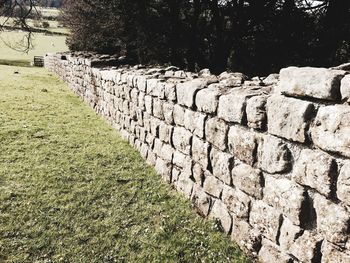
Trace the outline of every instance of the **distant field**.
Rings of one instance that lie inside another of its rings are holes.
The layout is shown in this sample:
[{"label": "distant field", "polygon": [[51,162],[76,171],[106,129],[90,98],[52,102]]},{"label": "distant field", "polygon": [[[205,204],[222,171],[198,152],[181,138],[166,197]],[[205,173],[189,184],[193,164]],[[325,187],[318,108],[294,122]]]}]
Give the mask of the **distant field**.
[{"label": "distant field", "polygon": [[27,54],[22,52],[15,51],[4,43],[8,43],[12,45],[23,38],[24,34],[23,32],[18,31],[16,32],[4,32],[0,34],[0,64],[11,65],[29,64],[30,61],[32,61],[34,56],[40,56],[50,52],[55,52],[66,51],[69,49],[65,43],[66,37],[64,36],[50,36],[39,33],[34,34],[34,49]]}]

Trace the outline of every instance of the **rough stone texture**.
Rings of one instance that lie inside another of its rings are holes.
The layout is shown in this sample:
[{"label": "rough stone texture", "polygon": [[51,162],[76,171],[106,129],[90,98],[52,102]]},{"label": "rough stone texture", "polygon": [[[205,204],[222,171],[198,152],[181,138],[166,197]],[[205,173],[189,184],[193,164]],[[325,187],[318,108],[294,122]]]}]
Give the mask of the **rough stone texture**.
[{"label": "rough stone texture", "polygon": [[[292,221],[285,217],[283,217],[283,222],[280,229],[279,241],[280,247],[282,251],[289,251],[295,242],[295,241],[300,235],[302,231],[300,227],[293,224]],[[305,249],[307,248],[302,248]]]},{"label": "rough stone texture", "polygon": [[179,104],[185,106],[190,107],[190,108],[194,106],[196,92],[206,87],[208,82],[204,79],[195,79],[190,81],[178,84],[176,88],[176,90],[177,100]]},{"label": "rough stone texture", "polygon": [[[350,109],[347,82],[350,77],[344,77],[340,85],[343,72],[323,69],[287,69],[288,73],[279,84],[278,75],[272,75],[265,79],[257,77],[250,79],[240,73],[223,73],[219,76],[212,75],[208,70],[204,70],[198,75],[171,67],[167,68],[133,67],[95,68],[94,65],[103,65],[104,60],[95,55],[87,57],[82,53],[64,54],[65,60],[60,54],[44,56],[45,66],[59,75],[77,95],[113,126],[158,172],[167,181],[194,203],[199,213],[219,220],[226,232],[232,231],[231,238],[262,261],[273,262],[349,262],[350,249],[349,226],[350,218],[349,203]],[[315,114],[308,115],[311,105],[315,105]],[[278,94],[281,89],[287,96]]]},{"label": "rough stone texture", "polygon": [[262,136],[258,147],[258,166],[263,170],[269,173],[279,173],[287,171],[289,167],[290,163],[290,153],[286,144],[281,140],[272,136],[268,135],[266,136]]},{"label": "rough stone texture", "polygon": [[198,91],[195,102],[196,105],[198,110],[204,112],[211,114],[214,114],[217,110],[219,100],[218,100],[220,95],[221,95],[225,86],[218,84],[211,84],[208,88]]},{"label": "rough stone texture", "polygon": [[233,221],[231,238],[244,249],[250,251],[252,251],[252,253],[255,257],[257,255],[256,250],[257,252],[261,245],[261,236],[260,232],[255,229],[247,222],[246,221],[235,218]]},{"label": "rough stone texture", "polygon": [[317,217],[317,227],[320,233],[324,234],[327,240],[335,244],[343,244],[347,241],[348,235],[348,231],[350,219],[350,214],[347,209],[339,204],[335,204],[325,198],[321,195],[315,193],[314,200],[314,205]]},{"label": "rough stone texture", "polygon": [[262,239],[262,246],[259,252],[259,256],[262,263],[269,263],[273,262],[284,263],[291,263],[295,262],[291,256],[280,251],[276,245],[270,241],[266,239]]},{"label": "rough stone texture", "polygon": [[347,157],[350,158],[350,107],[345,105],[337,105],[335,106],[328,106],[320,108],[316,117],[315,123],[312,129],[312,138],[315,144],[322,149],[326,151],[335,152]]},{"label": "rough stone texture", "polygon": [[206,142],[195,136],[194,135],[192,142],[192,150],[193,160],[198,163],[205,169],[208,167],[209,148],[209,144]]},{"label": "rough stone texture", "polygon": [[320,99],[331,100],[335,100],[339,99],[340,82],[345,73],[344,71],[324,69],[325,68],[314,68],[306,67],[300,68],[294,67],[291,67],[280,70],[280,90],[282,93],[294,96],[307,96]]},{"label": "rough stone texture", "polygon": [[253,165],[256,157],[255,154],[257,146],[256,138],[254,133],[246,130],[237,126],[232,126],[229,131],[228,136],[228,146],[229,150],[234,156],[240,160],[245,162],[250,165]]},{"label": "rough stone texture", "polygon": [[329,242],[325,241],[322,245],[322,262],[320,263],[346,263],[350,262],[350,254],[347,253],[342,249],[341,248],[334,245]]},{"label": "rough stone texture", "polygon": [[184,124],[185,128],[192,132],[193,134],[199,136],[197,137],[203,138],[204,134],[204,125],[206,117],[204,114],[186,109],[185,111],[184,118]]},{"label": "rough stone texture", "polygon": [[184,126],[184,122],[185,108],[182,107],[176,104],[174,107],[173,112],[173,119],[176,125],[183,126]]},{"label": "rough stone texture", "polygon": [[227,142],[226,144],[227,139],[228,125],[224,122],[223,121],[218,119],[219,118],[211,118],[207,120],[205,127],[205,134],[207,141],[211,143],[218,148],[223,151],[227,148]]},{"label": "rough stone texture", "polygon": [[233,156],[227,153],[218,150],[214,148],[211,151],[210,156],[211,164],[213,172],[213,175],[223,181],[225,184],[230,185],[231,183],[231,171],[233,167],[234,163],[234,159]]},{"label": "rough stone texture", "polygon": [[211,211],[209,215],[209,219],[210,218],[218,219],[220,222],[223,229],[225,233],[230,233],[232,224],[232,218],[228,211],[227,212],[227,208],[224,203],[219,200],[215,200]]},{"label": "rough stone texture", "polygon": [[341,81],[341,86],[340,90],[341,92],[342,100],[347,101],[349,104],[350,102],[350,75],[346,75]]},{"label": "rough stone texture", "polygon": [[171,173],[172,169],[171,167],[171,163],[169,163],[165,161],[160,158],[157,158],[155,166],[156,171],[168,182],[172,181],[171,180]]},{"label": "rough stone texture", "polygon": [[219,99],[218,113],[218,117],[226,121],[231,122],[242,123],[245,113],[246,102],[248,98],[249,98],[260,93],[253,89],[239,88],[235,88],[230,90],[227,94],[223,94]]},{"label": "rough stone texture", "polygon": [[207,194],[205,192],[202,188],[197,185],[194,185],[194,189],[192,197],[192,200],[200,212],[203,216],[208,216],[209,214],[211,203],[211,197]]},{"label": "rough stone texture", "polygon": [[319,254],[320,253],[319,248],[320,245],[323,240],[321,236],[316,236],[311,232],[306,230],[301,236],[296,239],[294,243],[292,243],[288,251],[297,257],[300,261],[305,262],[318,262]]},{"label": "rough stone texture", "polygon": [[291,98],[287,98],[283,96],[276,95],[270,97],[267,101],[267,108],[268,128],[269,133],[281,137],[294,141],[304,143],[307,137],[306,134],[309,120],[314,108],[312,103],[306,102]]},{"label": "rough stone texture", "polygon": [[263,130],[265,128],[267,120],[266,107],[267,96],[263,95],[264,96],[256,96],[251,98],[247,100],[246,111],[248,126],[251,128]]},{"label": "rough stone texture", "polygon": [[174,147],[185,154],[190,154],[191,150],[191,147],[192,133],[185,129],[186,128],[179,127],[175,127],[173,133],[172,139]]},{"label": "rough stone texture", "polygon": [[303,188],[294,183],[287,179],[276,179],[271,176],[265,176],[264,201],[275,208],[280,211],[285,215],[296,225],[300,225],[300,215],[303,201],[305,200]]},{"label": "rough stone texture", "polygon": [[263,180],[262,174],[260,170],[259,169],[255,169],[252,167],[246,164],[240,164],[236,166],[235,166],[232,171],[232,179],[233,185],[234,185],[239,189],[251,196],[255,198],[260,199],[262,198]]},{"label": "rough stone texture", "polygon": [[219,180],[213,176],[209,175],[207,175],[205,180],[204,183],[203,188],[205,192],[217,198],[220,198],[224,184]]},{"label": "rough stone texture", "polygon": [[262,201],[258,200],[252,204],[250,214],[249,223],[256,229],[266,237],[272,241],[276,240],[278,233],[280,222],[281,214],[275,209]]},{"label": "rough stone texture", "polygon": [[250,205],[251,201],[248,195],[241,191],[237,189],[235,189],[231,187],[225,186],[223,190],[222,196],[222,200],[226,205],[228,208],[236,217],[241,218],[248,218],[249,214]]},{"label": "rough stone texture", "polygon": [[341,169],[339,175],[337,184],[337,188],[338,192],[337,193],[337,197],[348,205],[350,205],[350,161],[347,161]]},{"label": "rough stone texture", "polygon": [[309,149],[304,149],[301,153],[296,163],[293,173],[293,178],[297,183],[311,187],[315,189],[322,194],[328,196],[331,194],[332,186],[334,179],[334,175],[337,171],[334,160],[331,156],[324,153],[320,151],[316,151]]}]

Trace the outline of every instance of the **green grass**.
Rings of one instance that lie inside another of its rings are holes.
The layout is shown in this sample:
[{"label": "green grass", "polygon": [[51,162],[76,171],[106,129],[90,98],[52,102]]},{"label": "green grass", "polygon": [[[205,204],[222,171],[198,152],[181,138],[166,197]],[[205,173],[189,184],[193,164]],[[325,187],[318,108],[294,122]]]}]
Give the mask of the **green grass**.
[{"label": "green grass", "polygon": [[18,41],[22,39],[25,33],[18,31],[11,32],[0,32],[0,63],[6,65],[14,65],[9,61],[21,61],[22,65],[29,65],[34,56],[42,56],[47,53],[54,52],[67,51],[68,49],[65,43],[66,36],[53,36],[45,35],[41,33],[35,33],[33,41],[34,47],[28,54],[14,50],[7,46],[4,42],[14,45]]},{"label": "green grass", "polygon": [[0,66],[0,246],[0,262],[249,262],[240,251],[224,234],[217,231],[217,225],[213,222],[205,220],[196,215],[191,204],[167,185],[143,160],[138,153],[88,107],[84,104],[59,80],[43,69]]}]

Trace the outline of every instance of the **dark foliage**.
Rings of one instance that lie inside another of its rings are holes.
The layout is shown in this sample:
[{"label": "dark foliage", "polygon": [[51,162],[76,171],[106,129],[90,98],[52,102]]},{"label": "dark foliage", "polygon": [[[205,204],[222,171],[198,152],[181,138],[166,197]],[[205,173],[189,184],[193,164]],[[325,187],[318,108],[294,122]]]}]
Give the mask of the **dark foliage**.
[{"label": "dark foliage", "polygon": [[168,63],[192,70],[208,67],[215,73],[227,69],[253,74],[264,75],[289,65],[333,66],[350,60],[350,0],[322,0],[318,1],[288,0],[179,0],[66,0],[65,6],[64,21],[73,31],[68,43],[72,50],[86,50],[104,53],[127,55],[128,59],[136,63]]}]

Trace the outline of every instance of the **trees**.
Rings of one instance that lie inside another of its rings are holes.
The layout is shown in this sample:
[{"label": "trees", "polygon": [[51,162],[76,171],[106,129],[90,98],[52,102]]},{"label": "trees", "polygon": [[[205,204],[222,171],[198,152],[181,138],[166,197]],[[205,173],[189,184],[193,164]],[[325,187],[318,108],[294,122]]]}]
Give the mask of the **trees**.
[{"label": "trees", "polygon": [[266,74],[288,65],[302,65],[329,66],[350,60],[349,38],[350,34],[350,13],[349,9],[350,1],[346,0],[229,0],[115,0],[107,1],[87,0],[67,1],[65,18],[73,33],[69,39],[70,48],[77,50],[93,50],[99,52],[110,53],[121,52],[136,62],[145,63],[168,63],[193,70],[209,66],[214,72],[220,72],[227,68],[252,74]]},{"label": "trees", "polygon": [[28,52],[32,47],[32,36],[33,34],[31,26],[27,23],[28,19],[35,16],[39,14],[35,7],[39,4],[37,0],[0,0],[0,16],[2,19],[0,23],[0,33],[6,29],[12,29],[7,26],[9,19],[13,19],[13,24],[19,29],[25,32],[25,34],[21,40],[11,47],[19,51]]},{"label": "trees", "polygon": [[[126,55],[132,63],[168,63],[192,70],[208,67],[215,73],[227,69],[262,75],[277,71],[282,67],[290,65],[332,66],[350,60],[350,0],[184,0],[64,0],[63,22],[70,28],[72,33],[68,40],[71,50],[88,50],[104,53]],[[0,0],[0,10],[3,10],[1,3],[23,3],[28,8],[43,1],[17,0]],[[26,17],[26,12],[21,12],[19,18]],[[25,23],[21,26],[26,31]]]}]

